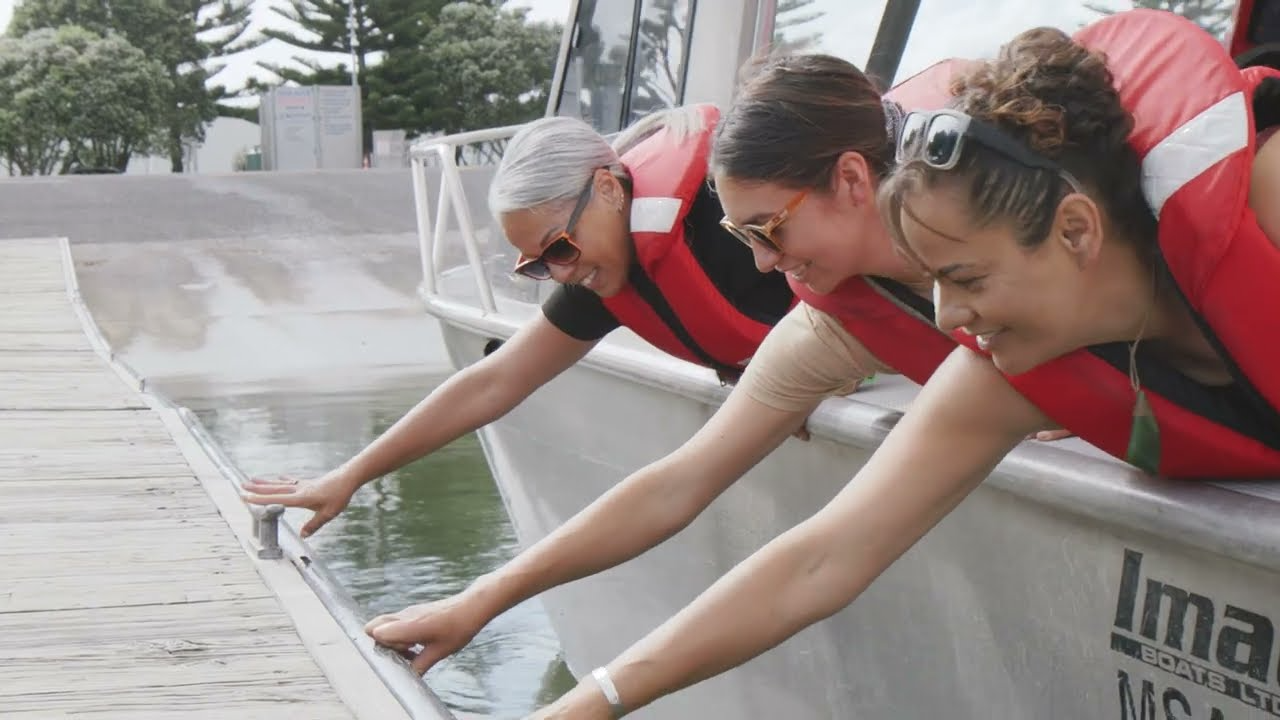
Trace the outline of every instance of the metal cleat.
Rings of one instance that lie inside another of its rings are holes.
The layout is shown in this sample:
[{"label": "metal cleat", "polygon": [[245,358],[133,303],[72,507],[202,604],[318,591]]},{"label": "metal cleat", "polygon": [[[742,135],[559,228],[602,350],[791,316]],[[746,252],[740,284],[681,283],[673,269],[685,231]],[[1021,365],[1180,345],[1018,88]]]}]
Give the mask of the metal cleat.
[{"label": "metal cleat", "polygon": [[280,519],[284,511],[284,506],[277,504],[263,506],[249,506],[250,511],[253,518],[253,532],[258,544],[257,556],[261,559],[279,559],[283,557],[283,553],[279,543],[278,535]]}]

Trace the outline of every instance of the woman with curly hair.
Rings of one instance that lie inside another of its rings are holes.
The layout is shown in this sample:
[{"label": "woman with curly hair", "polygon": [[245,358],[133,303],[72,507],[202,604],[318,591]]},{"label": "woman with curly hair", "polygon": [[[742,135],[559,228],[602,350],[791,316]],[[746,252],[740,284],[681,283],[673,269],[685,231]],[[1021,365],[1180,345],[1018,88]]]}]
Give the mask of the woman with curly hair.
[{"label": "woman with curly hair", "polygon": [[[902,249],[934,277],[939,324],[979,346],[958,348],[943,362],[900,422],[846,488],[812,518],[775,539],[715,584],[681,612],[536,716],[581,719],[615,717],[735,667],[845,607],[979,485],[1021,438],[1052,423],[1048,414],[1011,385],[1004,373],[1024,373],[1061,357],[1090,353],[1095,346],[1119,350],[1123,377],[1134,381],[1120,413],[1126,430],[1133,425],[1138,467],[1145,466],[1161,428],[1150,421],[1147,395],[1193,397],[1194,410],[1217,427],[1216,439],[1198,440],[1174,417],[1171,438],[1192,447],[1172,456],[1181,470],[1220,462],[1244,475],[1280,472],[1280,423],[1274,423],[1276,395],[1259,404],[1257,391],[1209,335],[1183,297],[1161,261],[1152,193],[1144,197],[1137,145],[1147,141],[1148,127],[1137,128],[1125,103],[1133,98],[1133,77],[1114,78],[1104,56],[1054,29],[1034,29],[1018,36],[992,61],[981,64],[956,81],[951,109],[907,116],[899,144],[898,165],[879,189],[880,206]],[[1254,200],[1274,194],[1280,173],[1270,141],[1241,183],[1251,183]],[[1254,201],[1258,227],[1253,253],[1274,258],[1267,237],[1280,237],[1276,208]],[[1080,384],[1061,391],[1087,410],[1092,397],[1074,398]],[[1097,373],[1081,379],[1110,389],[1108,375]],[[1166,42],[1172,52],[1204,50]],[[1150,32],[1140,35],[1146,45],[1162,45]],[[1219,135],[1230,130],[1230,122],[1212,128]],[[1115,414],[1114,403],[1094,414]],[[1103,447],[1124,458],[1125,448]],[[1158,373],[1172,378],[1156,388]],[[1088,424],[1067,429],[1089,434]]]}]

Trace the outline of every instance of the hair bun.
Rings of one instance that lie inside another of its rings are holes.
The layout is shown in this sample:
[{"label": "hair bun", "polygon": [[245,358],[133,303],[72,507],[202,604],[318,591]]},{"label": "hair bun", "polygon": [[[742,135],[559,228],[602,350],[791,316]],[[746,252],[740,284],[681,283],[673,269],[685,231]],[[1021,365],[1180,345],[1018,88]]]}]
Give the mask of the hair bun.
[{"label": "hair bun", "polygon": [[952,87],[958,107],[976,118],[993,123],[1025,142],[1034,149],[1049,156],[1059,156],[1069,147],[1083,148],[1113,145],[1126,139],[1132,127],[1131,116],[1121,107],[1104,54],[1084,47],[1057,28],[1042,27],[1025,31],[1002,47],[996,59],[982,63],[956,80]]}]

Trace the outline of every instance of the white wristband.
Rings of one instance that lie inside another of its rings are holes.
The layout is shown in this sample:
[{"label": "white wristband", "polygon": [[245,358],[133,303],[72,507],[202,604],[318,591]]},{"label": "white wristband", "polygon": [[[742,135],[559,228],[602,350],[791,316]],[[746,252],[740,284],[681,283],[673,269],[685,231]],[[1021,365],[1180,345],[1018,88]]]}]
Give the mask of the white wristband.
[{"label": "white wristband", "polygon": [[611,711],[614,718],[620,718],[624,716],[626,712],[615,686],[606,668],[602,666],[592,671],[592,676],[598,686],[601,690],[610,706]]}]

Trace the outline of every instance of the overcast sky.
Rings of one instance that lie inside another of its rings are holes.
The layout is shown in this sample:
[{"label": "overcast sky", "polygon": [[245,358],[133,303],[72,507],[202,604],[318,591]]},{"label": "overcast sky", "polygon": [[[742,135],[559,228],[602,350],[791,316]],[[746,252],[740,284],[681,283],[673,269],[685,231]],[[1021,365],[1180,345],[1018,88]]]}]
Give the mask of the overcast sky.
[{"label": "overcast sky", "polygon": [[[1072,30],[1096,15],[1084,8],[1082,0],[923,0],[902,64],[899,77],[904,77],[943,57],[976,57],[990,54],[1002,43],[1020,31],[1038,25],[1052,25]],[[815,0],[811,8],[825,12],[821,20],[796,28],[793,32],[822,34],[822,44],[814,49],[838,55],[861,65],[865,63],[885,0]],[[230,88],[239,88],[247,77],[266,74],[255,65],[260,60],[277,63],[287,62],[300,51],[273,41],[232,59],[216,80]],[[569,0],[512,0],[511,5],[530,8],[532,17],[563,22],[567,16]],[[286,27],[288,23],[269,10],[274,0],[255,0],[254,26]],[[16,0],[0,0],[0,27],[6,27]],[[1117,8],[1133,6],[1128,0],[1102,0],[1098,3]],[[701,0],[703,10],[736,0]],[[343,60],[342,56],[333,56],[335,63]]]}]

